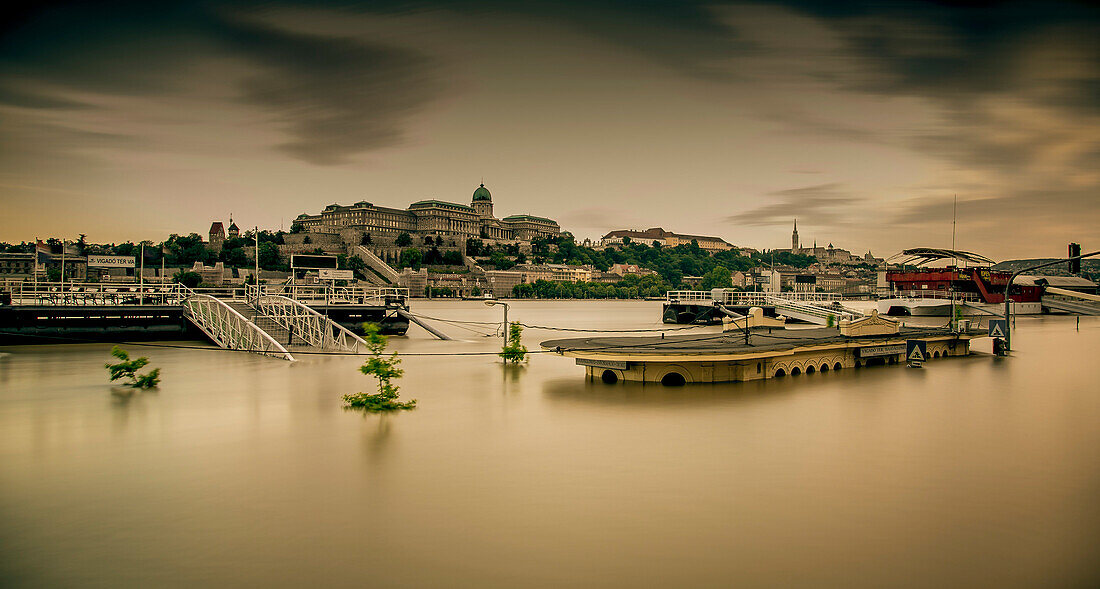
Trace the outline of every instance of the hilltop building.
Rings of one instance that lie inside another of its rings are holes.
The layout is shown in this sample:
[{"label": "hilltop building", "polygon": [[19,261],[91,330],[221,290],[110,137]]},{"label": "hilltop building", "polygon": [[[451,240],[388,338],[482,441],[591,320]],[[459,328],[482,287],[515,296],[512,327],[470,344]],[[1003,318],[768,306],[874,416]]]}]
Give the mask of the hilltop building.
[{"label": "hilltop building", "polygon": [[513,215],[499,219],[494,216],[492,197],[488,189],[482,184],[473,192],[470,205],[431,199],[414,202],[406,209],[383,207],[364,200],[346,206],[335,203],[328,205],[317,215],[301,214],[293,222],[309,232],[335,234],[349,228],[369,233],[394,234],[398,233],[449,235],[461,238],[476,237],[498,240],[529,241],[540,238],[555,238],[562,232],[558,223],[550,219],[527,214]]},{"label": "hilltop building", "polygon": [[603,247],[613,246],[620,247],[625,243],[625,238],[629,238],[630,242],[650,245],[655,241],[663,247],[675,247],[679,245],[688,245],[693,241],[697,242],[700,248],[709,252],[724,251],[734,249],[733,245],[718,237],[681,234],[667,231],[662,228],[658,227],[648,229],[644,231],[632,230],[619,230],[611,231],[601,238],[599,245]]}]

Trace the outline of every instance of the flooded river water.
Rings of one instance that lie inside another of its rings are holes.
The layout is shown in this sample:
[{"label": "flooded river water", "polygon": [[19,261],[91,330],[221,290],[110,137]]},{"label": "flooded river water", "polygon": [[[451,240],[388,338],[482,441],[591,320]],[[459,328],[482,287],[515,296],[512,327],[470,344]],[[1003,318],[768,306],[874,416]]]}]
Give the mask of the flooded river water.
[{"label": "flooded river water", "polygon": [[[520,367],[505,367],[492,355],[501,340],[446,323],[434,324],[460,340],[438,341],[416,326],[390,346],[403,354],[402,398],[418,398],[417,410],[374,416],[342,408],[341,394],[372,389],[372,381],[357,371],[362,358],[311,356],[294,363],[215,349],[128,347],[163,370],[160,390],[119,397],[106,380],[109,344],[0,347],[0,585],[33,587],[208,586],[549,587],[733,586],[880,587],[1100,587],[1100,386],[1097,378],[1100,320],[1029,316],[1018,320],[1012,358],[990,357],[990,339],[977,340],[971,357],[933,360],[921,370],[889,367],[848,370],[751,383],[673,387],[588,383],[573,360],[543,353]],[[659,328],[660,302],[512,302],[509,317],[532,325],[609,329]],[[414,302],[414,312],[455,320],[498,321],[502,310],[473,302]],[[563,333],[528,328],[523,339],[530,349]]]}]

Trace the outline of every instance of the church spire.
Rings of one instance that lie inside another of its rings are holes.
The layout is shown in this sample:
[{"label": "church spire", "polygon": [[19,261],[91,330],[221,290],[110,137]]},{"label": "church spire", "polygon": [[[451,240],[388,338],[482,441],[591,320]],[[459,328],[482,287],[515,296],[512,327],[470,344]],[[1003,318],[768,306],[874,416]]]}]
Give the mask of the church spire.
[{"label": "church spire", "polygon": [[797,218],[794,221],[794,228],[792,234],[792,244],[791,253],[795,254],[799,253],[800,247],[799,238],[797,228]]}]

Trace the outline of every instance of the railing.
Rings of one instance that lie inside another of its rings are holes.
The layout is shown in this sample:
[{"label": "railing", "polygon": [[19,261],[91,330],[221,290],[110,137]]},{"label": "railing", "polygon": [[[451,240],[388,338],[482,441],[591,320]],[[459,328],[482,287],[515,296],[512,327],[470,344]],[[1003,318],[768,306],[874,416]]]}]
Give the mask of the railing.
[{"label": "railing", "polygon": [[[30,282],[13,282],[4,287],[2,291],[11,294],[13,305],[74,306],[167,305],[178,305],[191,295],[202,294],[221,299],[242,300],[254,298],[247,293],[256,289],[250,285],[217,287],[189,288],[181,284],[146,284]],[[361,304],[385,306],[404,306],[409,296],[409,289],[392,287],[336,287],[320,285],[260,285],[261,293],[281,295],[311,304],[339,305],[344,304]]]},{"label": "railing", "polygon": [[8,285],[4,290],[12,295],[12,305],[65,306],[108,306],[131,305],[177,305],[194,292],[179,284],[151,284],[141,285],[135,284],[93,283],[24,282]]},{"label": "railing", "polygon": [[398,279],[399,273],[384,261],[364,246],[356,246],[354,251],[364,262],[368,266],[380,273],[382,277],[392,283]]},{"label": "railing", "polygon": [[[409,296],[408,288],[388,287],[337,286],[315,285],[284,285],[261,285],[259,289],[260,294],[280,295],[289,298],[308,304],[321,304],[330,305],[353,304],[389,306],[404,306]],[[249,286],[249,293],[256,287]]]},{"label": "railing", "polygon": [[209,337],[222,348],[245,351],[283,358],[294,362],[294,358],[286,349],[269,334],[231,307],[223,300],[208,294],[195,293],[188,296],[182,302],[185,316]]},{"label": "railing", "polygon": [[854,319],[864,314],[841,308],[832,309],[824,306],[789,299],[785,296],[774,295],[769,293],[768,298],[770,304],[776,308],[777,312],[781,312],[794,318],[821,324],[828,324],[830,316],[837,321],[841,319]]},{"label": "railing", "polygon": [[711,291],[667,291],[666,296],[666,303],[694,303],[711,304],[715,302],[725,305],[739,305],[760,306],[769,305],[769,297],[779,296],[786,300],[795,301],[830,302],[847,300],[843,295],[835,293],[804,293],[792,292],[776,293],[735,291],[730,289],[721,289],[718,293],[718,300],[716,301]]},{"label": "railing", "polygon": [[248,292],[255,297],[250,299],[251,305],[259,311],[262,317],[270,319],[303,341],[322,350],[333,350],[357,353],[363,353],[367,350],[365,341],[342,326],[298,301],[281,295],[259,294],[252,287]]},{"label": "railing", "polygon": [[881,298],[898,298],[922,300],[949,300],[953,299],[957,301],[972,302],[983,302],[981,298],[977,293],[930,290],[918,289],[920,290],[897,290],[887,291]]}]

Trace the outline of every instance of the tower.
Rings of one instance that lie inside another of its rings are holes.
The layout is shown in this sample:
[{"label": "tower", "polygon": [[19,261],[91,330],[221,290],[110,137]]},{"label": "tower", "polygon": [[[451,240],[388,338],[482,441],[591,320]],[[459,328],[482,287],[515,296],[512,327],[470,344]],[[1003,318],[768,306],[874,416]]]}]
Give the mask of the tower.
[{"label": "tower", "polygon": [[235,238],[239,238],[239,229],[233,221],[231,216],[230,221],[230,225],[228,229],[228,234],[229,238],[233,239]]},{"label": "tower", "polygon": [[481,219],[486,220],[493,218],[493,206],[490,193],[485,187],[482,182],[479,187],[473,192],[471,205],[475,210]]},{"label": "tower", "polygon": [[791,254],[798,254],[800,250],[799,238],[797,228],[797,219],[795,219],[794,224],[794,228],[792,234],[792,243]]}]

